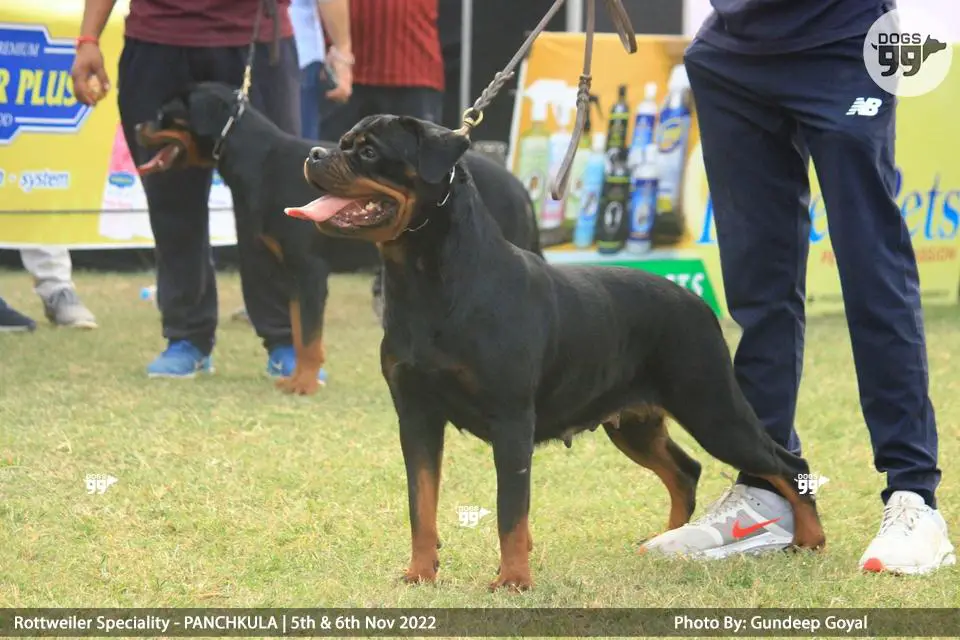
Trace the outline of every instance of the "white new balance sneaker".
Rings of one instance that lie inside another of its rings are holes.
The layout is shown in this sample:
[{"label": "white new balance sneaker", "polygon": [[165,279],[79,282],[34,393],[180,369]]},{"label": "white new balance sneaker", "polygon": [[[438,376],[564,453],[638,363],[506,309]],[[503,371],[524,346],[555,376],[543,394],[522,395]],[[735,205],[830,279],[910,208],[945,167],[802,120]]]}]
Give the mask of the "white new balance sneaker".
[{"label": "white new balance sneaker", "polygon": [[948,538],[947,526],[940,513],[926,505],[921,495],[907,491],[896,491],[888,500],[878,534],[865,551],[859,563],[863,570],[871,572],[888,572],[898,574],[925,574],[944,566],[956,564],[955,550]]},{"label": "white new balance sneaker", "polygon": [[717,559],[739,554],[753,554],[784,549],[792,543],[794,526],[792,510],[787,500],[775,493],[766,490],[736,484],[717,500],[700,518],[681,527],[664,533],[648,541],[640,547],[640,552],[660,552],[665,554]]}]

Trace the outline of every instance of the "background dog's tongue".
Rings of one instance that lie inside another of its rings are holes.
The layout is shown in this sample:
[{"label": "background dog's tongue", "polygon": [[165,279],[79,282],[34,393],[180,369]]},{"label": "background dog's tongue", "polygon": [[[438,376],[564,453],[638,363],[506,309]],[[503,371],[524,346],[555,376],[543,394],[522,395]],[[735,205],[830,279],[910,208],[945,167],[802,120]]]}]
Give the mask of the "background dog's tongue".
[{"label": "background dog's tongue", "polygon": [[357,202],[357,199],[343,198],[330,195],[325,195],[301,207],[293,207],[285,209],[285,213],[292,217],[310,220],[316,222],[323,222],[331,218],[348,205]]}]

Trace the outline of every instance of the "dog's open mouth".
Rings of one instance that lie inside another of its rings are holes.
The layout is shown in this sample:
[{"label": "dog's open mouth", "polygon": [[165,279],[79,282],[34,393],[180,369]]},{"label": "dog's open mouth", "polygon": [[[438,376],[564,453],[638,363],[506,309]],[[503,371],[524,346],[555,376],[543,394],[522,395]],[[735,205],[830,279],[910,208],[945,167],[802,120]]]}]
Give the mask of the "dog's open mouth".
[{"label": "dog's open mouth", "polygon": [[168,170],[172,168],[184,150],[180,143],[171,141],[163,146],[146,162],[137,166],[138,173],[143,176]]},{"label": "dog's open mouth", "polygon": [[361,198],[344,198],[331,195],[325,195],[303,206],[287,208],[284,212],[289,216],[312,221],[316,223],[326,223],[339,228],[374,227],[395,218],[399,204],[388,198],[365,197]]}]

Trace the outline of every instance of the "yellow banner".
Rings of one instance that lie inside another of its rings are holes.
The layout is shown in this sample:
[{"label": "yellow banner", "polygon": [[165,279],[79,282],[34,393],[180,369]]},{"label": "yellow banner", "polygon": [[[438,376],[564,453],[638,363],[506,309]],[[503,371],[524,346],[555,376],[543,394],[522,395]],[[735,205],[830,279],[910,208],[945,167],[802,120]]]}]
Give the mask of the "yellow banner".
[{"label": "yellow banner", "polygon": [[[100,42],[113,88],[107,99],[90,109],[75,99],[69,73],[75,54],[74,41],[80,26],[83,3],[76,0],[44,0],[32,2],[5,2],[0,5],[0,247],[13,248],[57,243],[75,248],[153,247],[144,192],[124,139],[116,103],[117,66],[123,43],[123,26],[128,7],[128,0],[119,0]],[[212,241],[219,246],[236,243],[230,192],[217,175],[210,196]]]},{"label": "yellow banner", "polygon": [[[960,166],[954,161],[955,150],[960,148],[960,129],[952,125],[952,111],[960,101],[960,65],[954,64],[943,86],[925,96],[900,100],[897,117],[897,143],[898,190],[895,196],[910,230],[919,264],[924,305],[957,304],[960,282]],[[652,249],[639,254],[626,249],[615,254],[598,254],[596,247],[576,248],[570,241],[570,233],[549,235],[546,251],[549,260],[556,263],[624,264],[661,273],[688,286],[709,301],[722,315],[726,313],[712,213],[694,112],[688,142],[688,154],[677,218],[683,227],[670,241],[654,241]],[[521,71],[510,141],[509,164],[521,177],[520,143],[529,132],[544,129],[549,137],[564,128],[562,109],[549,108],[545,124],[533,123],[538,94],[547,95],[547,102],[572,104],[582,63],[584,40],[582,34],[545,33],[539,37]],[[633,113],[649,82],[657,83],[657,105],[663,105],[672,68],[681,63],[687,38],[648,36],[638,38],[639,52],[628,56],[614,34],[602,34],[595,39],[593,93],[598,94],[604,117],[592,116],[593,130],[606,132],[610,108],[617,102],[619,85],[626,85],[631,112],[627,143],[633,134]],[[826,223],[826,212],[815,171],[811,166],[811,245],[808,265],[807,306],[809,315],[842,311],[840,284]],[[546,198],[538,178],[527,186],[534,198]],[[577,192],[579,175],[572,175],[570,191]]]}]

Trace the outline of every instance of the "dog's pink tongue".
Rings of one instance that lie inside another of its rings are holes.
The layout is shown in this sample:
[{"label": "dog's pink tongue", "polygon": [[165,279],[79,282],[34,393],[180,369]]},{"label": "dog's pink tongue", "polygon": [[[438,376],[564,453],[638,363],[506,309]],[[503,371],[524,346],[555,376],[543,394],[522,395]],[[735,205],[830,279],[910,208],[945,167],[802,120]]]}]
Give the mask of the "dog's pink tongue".
[{"label": "dog's pink tongue", "polygon": [[315,222],[323,222],[330,219],[345,207],[358,201],[358,199],[343,198],[330,195],[325,195],[301,207],[296,207],[286,208],[285,212],[288,216],[308,220]]}]

